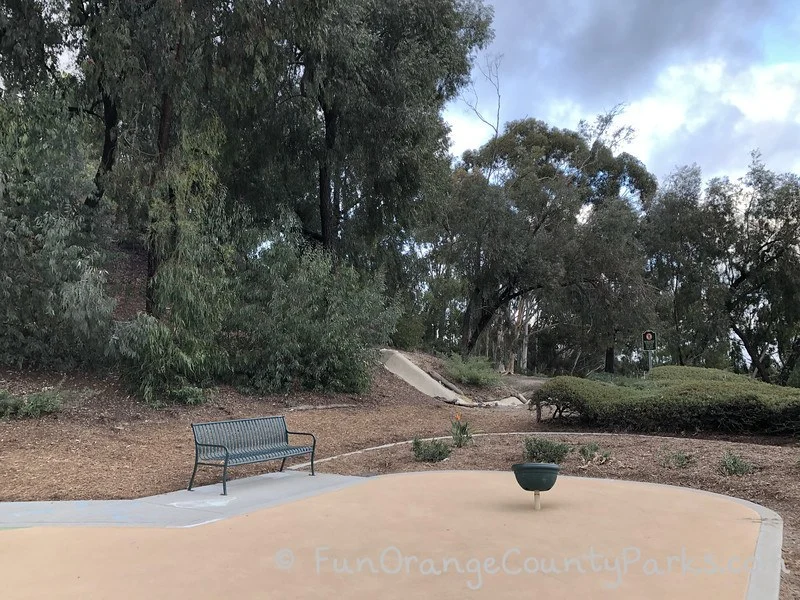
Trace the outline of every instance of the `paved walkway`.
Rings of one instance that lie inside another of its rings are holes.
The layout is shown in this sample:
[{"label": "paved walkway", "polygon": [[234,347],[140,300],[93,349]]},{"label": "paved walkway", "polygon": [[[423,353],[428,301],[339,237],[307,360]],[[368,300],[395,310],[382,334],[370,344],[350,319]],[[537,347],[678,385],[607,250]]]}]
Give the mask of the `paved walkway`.
[{"label": "paved walkway", "polygon": [[463,598],[492,599],[535,597],[552,599],[603,598],[734,598],[766,600],[777,598],[781,533],[780,517],[752,503],[687,489],[630,482],[560,476],[553,490],[542,494],[542,511],[534,511],[532,495],[519,489],[511,472],[438,471],[365,478],[285,473],[231,481],[227,498],[215,486],[133,501],[0,503],[0,527],[28,527],[0,532],[0,575],[4,599],[196,598],[201,599],[343,598],[352,599]]}]

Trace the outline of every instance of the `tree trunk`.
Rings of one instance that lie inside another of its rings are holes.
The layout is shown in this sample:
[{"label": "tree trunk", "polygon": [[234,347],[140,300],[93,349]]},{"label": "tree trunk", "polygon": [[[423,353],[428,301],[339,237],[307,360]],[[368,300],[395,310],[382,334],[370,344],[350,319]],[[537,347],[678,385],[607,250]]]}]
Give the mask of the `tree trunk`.
[{"label": "tree trunk", "polygon": [[529,324],[526,322],[523,327],[523,331],[522,342],[519,366],[520,373],[527,374],[528,370],[528,360],[529,328]]},{"label": "tree trunk", "polygon": [[115,162],[118,139],[117,126],[119,121],[118,114],[118,107],[116,99],[107,94],[99,82],[101,94],[103,110],[104,138],[101,159],[94,177],[95,190],[85,201],[86,205],[92,208],[97,208],[104,194],[106,175],[111,171]]},{"label": "tree trunk", "polygon": [[742,330],[730,319],[732,329],[742,342],[751,359],[751,363],[761,379],[766,382],[770,381],[769,373],[764,364],[762,357],[759,353],[757,348],[750,341]]},{"label": "tree trunk", "polygon": [[605,372],[613,374],[615,371],[615,350],[614,346],[609,346],[611,347],[607,347],[605,355]]},{"label": "tree trunk", "polygon": [[[170,139],[174,118],[174,104],[173,99],[169,92],[165,90],[162,94],[160,115],[158,128],[157,149],[158,153],[157,164],[153,171],[151,179],[151,185],[155,184],[159,173],[163,171],[170,145]],[[157,310],[155,294],[155,278],[162,262],[165,258],[159,248],[159,242],[152,233],[155,223],[151,216],[151,234],[148,240],[147,250],[148,254],[147,260],[146,313],[157,316]],[[171,187],[168,191],[168,198],[173,226],[172,241],[177,237],[177,218],[174,193]],[[179,35],[175,56],[176,63],[181,60],[183,46],[181,37]],[[162,240],[160,245],[162,249],[166,246],[166,242]],[[180,6],[180,0],[176,3]]]},{"label": "tree trunk", "polygon": [[325,143],[319,163],[319,203],[321,232],[323,248],[327,251],[333,252],[335,248],[336,232],[334,223],[332,189],[332,160],[336,142],[337,132],[337,115],[321,101],[325,125]]}]

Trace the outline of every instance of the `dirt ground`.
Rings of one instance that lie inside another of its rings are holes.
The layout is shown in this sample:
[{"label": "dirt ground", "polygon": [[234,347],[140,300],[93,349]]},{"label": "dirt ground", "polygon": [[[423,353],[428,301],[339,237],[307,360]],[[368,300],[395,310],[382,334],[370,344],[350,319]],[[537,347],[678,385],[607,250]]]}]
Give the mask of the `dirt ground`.
[{"label": "dirt ground", "polygon": [[[796,445],[780,447],[712,440],[680,439],[620,435],[608,436],[582,436],[556,435],[547,438],[569,443],[574,448],[562,465],[562,473],[568,475],[633,480],[689,487],[734,496],[755,502],[778,512],[784,520],[784,561],[789,572],[783,575],[781,599],[787,600],[800,598],[800,461],[800,449]],[[435,464],[416,462],[408,444],[333,460],[319,465],[320,472],[359,475],[373,475],[408,471],[451,470],[510,470],[510,464],[522,461],[524,436],[485,436],[474,438],[473,444],[453,450],[449,458]],[[735,452],[757,468],[752,474],[743,476],[724,476],[717,468],[725,451]],[[585,463],[577,449],[593,441],[612,455],[606,463]],[[677,451],[691,455],[692,462],[684,468],[663,465],[665,457]]]},{"label": "dirt ground", "polygon": [[[194,422],[284,414],[290,430],[312,432],[318,437],[318,458],[420,436],[447,435],[456,408],[425,396],[381,368],[370,393],[360,396],[347,394],[321,395],[307,393],[258,397],[246,396],[224,387],[218,391],[215,398],[201,407],[175,406],[157,410],[145,406],[126,393],[115,378],[98,379],[85,375],[36,374],[0,371],[0,388],[21,394],[53,386],[62,391],[66,402],[62,413],[36,420],[0,421],[0,501],[104,499],[141,497],[185,488],[194,462],[194,447],[190,424]],[[533,426],[533,414],[525,408],[460,409],[479,430],[487,432],[526,431]],[[232,468],[231,479],[277,469],[279,462]],[[219,469],[200,468],[198,485],[219,481]]]}]

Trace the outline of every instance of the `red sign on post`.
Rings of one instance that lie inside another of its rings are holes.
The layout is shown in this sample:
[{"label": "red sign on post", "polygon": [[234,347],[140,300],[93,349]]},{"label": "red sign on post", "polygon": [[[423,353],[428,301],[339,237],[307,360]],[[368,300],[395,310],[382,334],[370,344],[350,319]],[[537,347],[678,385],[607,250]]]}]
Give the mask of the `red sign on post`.
[{"label": "red sign on post", "polygon": [[646,330],[642,336],[644,350],[651,351],[655,350],[656,344],[656,336],[655,332],[651,330]]}]

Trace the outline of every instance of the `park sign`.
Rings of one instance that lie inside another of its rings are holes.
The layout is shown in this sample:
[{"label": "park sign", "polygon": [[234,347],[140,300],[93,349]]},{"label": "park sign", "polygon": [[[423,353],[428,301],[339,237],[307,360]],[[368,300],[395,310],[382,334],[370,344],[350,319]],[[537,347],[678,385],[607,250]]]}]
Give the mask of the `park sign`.
[{"label": "park sign", "polygon": [[648,330],[642,333],[642,338],[644,350],[649,351],[654,351],[656,347],[656,336],[655,332],[651,330]]}]

